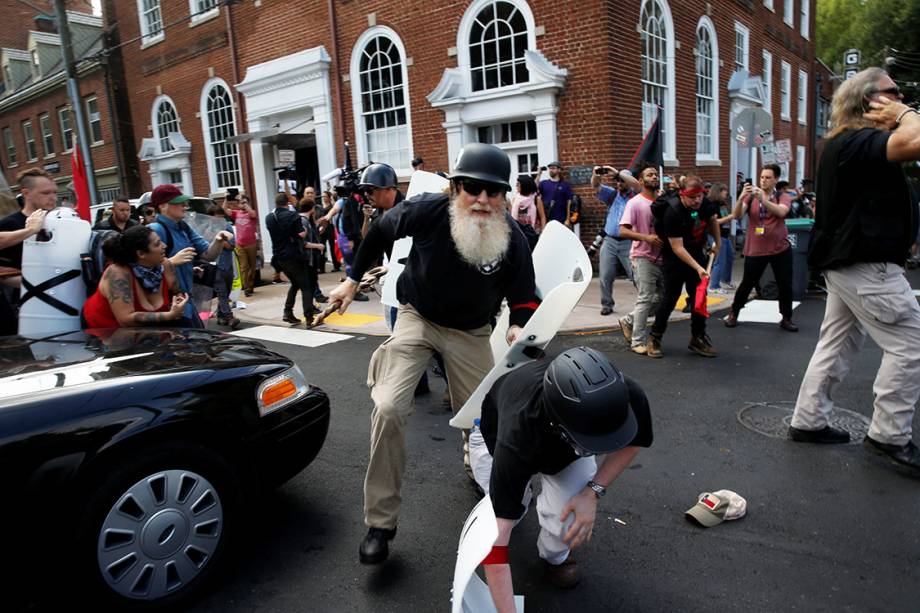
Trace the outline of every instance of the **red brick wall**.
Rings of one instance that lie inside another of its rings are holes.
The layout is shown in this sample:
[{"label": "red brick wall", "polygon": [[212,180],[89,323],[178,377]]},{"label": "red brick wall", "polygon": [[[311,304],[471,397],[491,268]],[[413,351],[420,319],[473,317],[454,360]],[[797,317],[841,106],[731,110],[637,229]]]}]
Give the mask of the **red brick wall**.
[{"label": "red brick wall", "polygon": [[[737,19],[750,29],[749,62],[752,74],[762,73],[762,49],[773,53],[773,102],[775,138],[791,138],[793,147],[804,143],[811,155],[810,133],[814,116],[813,43],[800,36],[797,11],[794,30],[782,22],[782,0],[774,0],[778,13],[769,12],[759,0],[729,0],[707,3],[700,0],[673,0],[670,5],[680,49],[676,49],[677,155],[681,165],[666,172],[676,175],[697,172],[710,181],[728,181],[730,162],[730,104],[725,87],[734,67],[734,24]],[[641,40],[637,29],[641,0],[628,0],[617,3],[588,0],[577,3],[577,10],[564,10],[557,1],[531,0],[536,25],[546,29],[536,43],[548,60],[570,71],[559,101],[558,128],[559,159],[567,166],[604,162],[618,167],[628,163],[641,138]],[[139,67],[188,49],[202,39],[225,32],[224,7],[219,18],[190,28],[185,23],[169,29],[163,42],[142,50],[139,43],[127,44],[124,51],[136,140],[150,136],[150,112],[158,87],[176,103],[184,135],[192,142],[192,167],[195,190],[201,194],[209,185],[199,113],[201,89],[210,71],[231,85],[242,79],[246,67],[321,44],[333,54],[332,35],[326,3],[282,3],[263,0],[259,8],[251,1],[233,6],[234,36],[238,50],[240,75],[233,75],[227,43],[144,75]],[[341,161],[342,132],[354,143],[350,82],[341,80],[349,71],[352,48],[359,35],[368,28],[368,14],[375,13],[377,24],[389,26],[399,34],[413,63],[408,69],[414,153],[424,156],[428,170],[445,169],[449,166],[443,112],[430,106],[425,98],[437,86],[445,68],[457,66],[457,57],[448,57],[447,48],[455,46],[457,29],[468,1],[429,2],[420,0],[336,2],[339,75],[332,74],[332,106],[336,106],[336,87],[342,86],[343,117],[336,127],[337,142],[336,159]],[[715,24],[722,63],[719,74],[720,167],[695,167],[695,32],[700,16],[708,12]],[[117,20],[123,41],[139,35],[135,0],[115,0],[116,10],[107,18]],[[792,64],[792,122],[779,120],[779,78],[782,59]],[[577,188],[588,205],[581,235],[589,241],[603,222],[603,211],[583,185]],[[809,71],[808,124],[805,128],[796,122],[797,73],[799,68]],[[187,2],[162,3],[164,23],[187,16]],[[142,164],[142,177],[149,188],[149,176]]]},{"label": "red brick wall", "polygon": [[[20,49],[25,49],[27,43],[29,30],[36,30],[34,19],[39,12],[19,0],[0,0],[0,13],[3,17],[3,26],[0,30],[0,47]],[[68,11],[81,12],[92,14],[92,6],[90,0],[70,0],[66,3]],[[29,2],[32,6],[44,9],[49,15],[54,13],[53,1],[49,0],[34,0]]]},{"label": "red brick wall", "polygon": [[[14,185],[16,175],[24,169],[56,162],[60,163],[60,171],[52,174],[52,178],[66,184],[71,178],[71,152],[64,153],[64,146],[57,113],[60,107],[69,106],[70,102],[63,83],[60,87],[35,99],[0,114],[0,128],[11,127],[16,147],[17,165],[10,168],[5,145],[0,146],[0,157],[6,177],[10,185]],[[81,95],[84,100],[91,95],[96,96],[101,121],[103,144],[92,147],[94,168],[98,170],[117,166],[117,158],[114,144],[103,74],[100,69],[95,72],[81,78]],[[51,120],[51,127],[54,137],[55,155],[46,159],[39,121],[39,116],[46,112]],[[32,120],[38,159],[32,162],[27,161],[26,147],[21,125],[23,121]],[[76,122],[71,114],[71,128],[76,136]]]}]

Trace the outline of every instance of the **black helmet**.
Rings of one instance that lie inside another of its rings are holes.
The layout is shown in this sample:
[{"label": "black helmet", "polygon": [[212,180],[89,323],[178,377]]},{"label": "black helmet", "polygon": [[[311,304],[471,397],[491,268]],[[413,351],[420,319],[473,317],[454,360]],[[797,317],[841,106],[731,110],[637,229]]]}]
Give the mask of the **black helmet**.
[{"label": "black helmet", "polygon": [[381,163],[373,163],[366,167],[362,174],[359,184],[359,188],[365,189],[397,187],[397,176],[395,170],[387,164]]},{"label": "black helmet", "polygon": [[623,448],[631,442],[638,430],[637,420],[629,404],[628,389],[623,375],[605,355],[593,349],[578,347],[564,352],[554,359],[546,370],[543,381],[543,394],[545,405],[553,424],[570,444],[590,454],[608,453]]},{"label": "black helmet", "polygon": [[470,143],[463,147],[457,157],[453,173],[449,175],[450,179],[470,178],[502,186],[506,191],[510,191],[511,187],[508,182],[511,171],[510,159],[504,151],[492,145],[480,143]]}]

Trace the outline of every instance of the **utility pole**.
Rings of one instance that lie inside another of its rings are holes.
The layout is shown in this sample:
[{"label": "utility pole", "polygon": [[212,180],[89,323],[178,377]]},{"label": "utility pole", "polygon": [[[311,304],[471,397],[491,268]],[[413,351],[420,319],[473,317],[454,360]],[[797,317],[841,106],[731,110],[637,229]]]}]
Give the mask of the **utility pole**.
[{"label": "utility pole", "polygon": [[75,116],[80,151],[88,183],[91,205],[99,204],[99,198],[95,178],[92,156],[90,150],[90,143],[88,125],[80,92],[76,64],[73,55],[71,36],[64,0],[54,0],[58,31],[60,37],[63,60],[67,82],[67,88]]}]

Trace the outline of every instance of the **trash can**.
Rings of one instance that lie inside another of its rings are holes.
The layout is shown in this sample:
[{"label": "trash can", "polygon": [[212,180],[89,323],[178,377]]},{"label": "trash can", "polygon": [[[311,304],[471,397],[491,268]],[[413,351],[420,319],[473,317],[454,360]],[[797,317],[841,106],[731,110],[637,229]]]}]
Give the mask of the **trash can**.
[{"label": "trash can", "polygon": [[814,220],[805,218],[786,219],[789,241],[793,252],[793,267],[792,298],[796,301],[805,300],[809,278],[809,274],[807,258]]}]

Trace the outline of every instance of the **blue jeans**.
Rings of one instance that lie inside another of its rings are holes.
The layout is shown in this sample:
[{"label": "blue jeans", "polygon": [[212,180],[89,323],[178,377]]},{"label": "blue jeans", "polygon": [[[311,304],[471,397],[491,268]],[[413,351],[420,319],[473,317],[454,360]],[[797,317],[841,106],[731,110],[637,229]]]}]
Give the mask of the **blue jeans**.
[{"label": "blue jeans", "polygon": [[734,248],[733,243],[734,239],[731,235],[727,237],[722,237],[720,250],[714,263],[711,276],[709,289],[718,289],[721,283],[731,283],[732,270],[734,259]]},{"label": "blue jeans", "polygon": [[614,308],[613,285],[618,262],[632,282],[633,274],[629,253],[633,241],[626,239],[620,240],[606,236],[603,242],[599,256],[599,271],[601,302],[601,307]]}]

